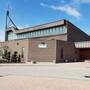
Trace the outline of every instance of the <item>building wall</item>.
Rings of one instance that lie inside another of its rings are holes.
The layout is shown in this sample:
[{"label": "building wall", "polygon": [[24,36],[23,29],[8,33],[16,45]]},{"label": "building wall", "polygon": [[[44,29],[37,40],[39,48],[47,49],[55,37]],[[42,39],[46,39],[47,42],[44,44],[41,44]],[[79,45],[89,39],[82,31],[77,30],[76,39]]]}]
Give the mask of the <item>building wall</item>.
[{"label": "building wall", "polygon": [[29,55],[28,51],[29,43],[28,45],[29,41],[30,40],[27,39],[23,40],[16,40],[12,41],[0,42],[0,48],[5,48],[12,53],[11,54],[15,53],[13,52],[15,51],[19,52],[17,53],[21,55],[22,53],[22,48],[24,48],[24,58],[22,59],[22,63],[23,61],[26,62],[28,61],[28,53]]},{"label": "building wall", "polygon": [[[60,41],[58,39],[57,43],[57,47],[56,51],[57,49],[56,56],[56,62],[65,62],[66,60],[71,61],[73,61],[78,60],[79,56],[79,50],[77,49],[75,49],[74,43],[62,41]],[[63,57],[62,58],[61,53],[63,53]],[[63,52],[60,50],[63,49]]]},{"label": "building wall", "polygon": [[[55,63],[56,57],[56,40],[30,40],[29,43],[30,43],[29,46],[29,61],[43,62],[53,62],[54,61]],[[42,44],[47,45],[47,47],[43,46],[42,45]],[[42,47],[39,47],[40,43]]]},{"label": "building wall", "polygon": [[[57,22],[56,22],[33,27],[20,30],[17,30],[13,28],[10,28],[10,30],[8,30],[4,33],[6,34],[5,37],[6,42],[4,42],[0,43],[0,47],[3,47],[8,46],[9,51],[12,53],[17,50],[18,54],[22,54],[22,48],[24,51],[24,59],[21,59],[25,62],[35,61],[40,62],[64,62],[66,60],[70,61],[74,61],[74,60],[79,58],[79,49],[76,49],[74,43],[74,42],[81,41],[89,41],[90,39],[90,37],[78,28],[71,23],[65,20]],[[23,39],[21,40],[13,40],[15,39]],[[25,39],[25,38],[29,38],[30,39]],[[12,41],[7,41],[10,40]]]},{"label": "building wall", "polygon": [[90,60],[90,48],[82,48],[78,49],[80,50],[80,59],[83,60]]},{"label": "building wall", "polygon": [[[63,41],[59,40],[43,40],[37,39],[39,40],[30,40],[29,43],[29,61],[45,62],[55,62],[60,63],[61,62],[65,62],[65,60],[71,61],[75,61],[79,59],[79,49],[76,49],[74,43],[70,42]],[[45,43],[47,46],[47,48],[38,48],[38,45],[42,43]],[[61,50],[63,47],[63,58],[61,58]]]},{"label": "building wall", "polygon": [[89,36],[78,28],[69,22],[67,22],[67,28],[68,26],[67,35],[68,35],[67,38],[69,42],[73,42],[82,41],[89,41],[90,40],[90,36]]},{"label": "building wall", "polygon": [[[50,37],[57,36],[61,35],[62,37],[62,35],[67,33],[67,29],[66,25],[61,26],[59,25],[60,26],[56,26],[45,28],[46,29],[41,29],[37,30],[39,29],[35,30],[26,32],[27,31],[27,29],[23,31],[26,31],[22,33],[17,33],[17,35],[14,29],[14,31],[12,30],[13,28],[10,29],[10,31],[6,31],[7,41],[11,40],[15,40],[18,39],[16,40],[24,39],[28,38],[26,39],[30,38],[28,39],[33,38],[37,38]],[[17,30],[18,32],[21,30]]]},{"label": "building wall", "polygon": [[[11,27],[11,28],[8,29],[5,33],[6,33],[5,38],[6,36],[6,41],[10,40],[19,39],[17,40],[23,39],[30,38],[28,39],[33,38],[33,39],[36,38],[45,38],[47,39],[52,38],[60,40],[62,40],[66,41],[66,40],[70,42],[84,41],[88,41],[90,40],[90,36],[89,36],[74,25],[68,21],[66,20],[60,20],[62,21],[52,22],[54,23],[49,23],[37,26],[32,27],[19,30],[15,30],[17,29]],[[65,35],[66,34],[68,35]]]},{"label": "building wall", "polygon": [[[22,62],[29,62],[33,61],[40,62],[65,62],[65,60],[73,61],[74,60],[78,58],[79,56],[78,49],[75,49],[74,43],[66,42],[68,41],[54,40],[38,39],[34,40],[36,39],[26,39],[22,40],[17,40],[4,42],[0,43],[0,47],[3,47],[8,46],[8,51],[9,51],[13,54],[14,51],[16,51],[19,53],[17,54],[22,54],[22,48],[24,48],[24,59],[22,59]],[[63,58],[61,58],[61,50],[63,47]]]},{"label": "building wall", "polygon": [[39,38],[36,39],[41,39],[54,40],[60,40],[67,41],[67,34],[61,34],[63,35],[57,35],[45,37]]}]

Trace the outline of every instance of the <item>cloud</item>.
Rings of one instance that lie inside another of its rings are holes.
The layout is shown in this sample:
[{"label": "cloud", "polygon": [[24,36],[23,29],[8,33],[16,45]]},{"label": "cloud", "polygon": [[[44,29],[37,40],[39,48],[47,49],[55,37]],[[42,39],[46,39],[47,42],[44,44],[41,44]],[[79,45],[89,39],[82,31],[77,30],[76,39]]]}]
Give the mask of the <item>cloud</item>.
[{"label": "cloud", "polygon": [[40,6],[47,7],[49,7],[49,5],[42,3],[40,3]]},{"label": "cloud", "polygon": [[80,12],[75,8],[69,5],[64,5],[60,6],[50,5],[42,3],[40,3],[41,6],[49,8],[55,10],[65,12],[67,14],[76,18],[80,18],[81,16]]},{"label": "cloud", "polygon": [[86,4],[90,3],[90,0],[73,0],[74,2],[79,3],[85,3]]},{"label": "cloud", "polygon": [[4,41],[5,35],[5,31],[3,30],[4,31],[0,31],[0,41]]}]

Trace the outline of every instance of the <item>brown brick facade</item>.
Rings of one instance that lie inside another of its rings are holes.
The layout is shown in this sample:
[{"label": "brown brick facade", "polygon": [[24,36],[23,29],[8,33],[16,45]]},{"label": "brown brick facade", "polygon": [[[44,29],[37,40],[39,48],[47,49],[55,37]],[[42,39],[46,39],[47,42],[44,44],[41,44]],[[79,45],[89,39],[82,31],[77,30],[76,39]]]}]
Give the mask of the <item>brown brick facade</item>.
[{"label": "brown brick facade", "polygon": [[[74,61],[74,59],[77,59],[79,55],[77,54],[79,53],[75,53],[76,50],[74,46],[74,43],[70,43],[65,41],[55,40],[47,40],[43,39],[45,40],[37,39],[38,40],[34,39],[24,39],[26,40],[21,40],[9,41],[0,43],[0,47],[2,47],[7,46],[9,51],[12,53],[15,51],[19,52],[18,53],[18,54],[22,54],[22,48],[24,48],[24,62],[30,62],[34,61],[39,62],[59,62],[57,63],[61,62],[65,62],[65,60],[72,61]],[[61,58],[61,49],[63,49],[63,58]],[[22,61],[23,63],[23,58]],[[43,43],[43,47],[42,45]],[[42,46],[39,46],[40,45]]]},{"label": "brown brick facade", "polygon": [[[29,50],[29,60],[32,61],[45,62],[52,62],[56,60],[56,40],[30,40],[29,43],[30,41]],[[43,43],[46,45],[48,46],[45,48],[40,48],[39,45],[42,44]]]}]

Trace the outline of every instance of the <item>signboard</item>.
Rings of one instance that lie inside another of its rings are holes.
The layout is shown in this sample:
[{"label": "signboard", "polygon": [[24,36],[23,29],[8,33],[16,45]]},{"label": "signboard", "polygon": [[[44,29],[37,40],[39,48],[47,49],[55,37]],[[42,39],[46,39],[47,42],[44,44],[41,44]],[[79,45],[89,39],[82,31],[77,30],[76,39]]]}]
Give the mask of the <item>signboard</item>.
[{"label": "signboard", "polygon": [[47,48],[47,44],[38,44],[38,48]]}]

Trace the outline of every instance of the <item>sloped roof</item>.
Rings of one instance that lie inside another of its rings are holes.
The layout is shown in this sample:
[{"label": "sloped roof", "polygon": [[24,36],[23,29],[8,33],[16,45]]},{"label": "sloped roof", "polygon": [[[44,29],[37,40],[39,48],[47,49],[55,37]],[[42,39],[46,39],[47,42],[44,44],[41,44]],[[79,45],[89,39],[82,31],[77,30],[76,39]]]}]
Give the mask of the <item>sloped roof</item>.
[{"label": "sloped roof", "polygon": [[64,25],[66,20],[62,19],[64,20],[60,20],[48,23],[35,26],[21,29],[17,30],[12,30],[12,28],[10,28],[6,31],[12,31],[10,30],[15,31],[13,32],[17,34],[31,31],[34,31],[47,28],[58,26]]}]

